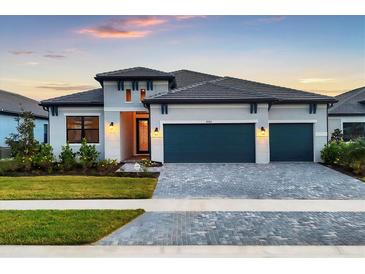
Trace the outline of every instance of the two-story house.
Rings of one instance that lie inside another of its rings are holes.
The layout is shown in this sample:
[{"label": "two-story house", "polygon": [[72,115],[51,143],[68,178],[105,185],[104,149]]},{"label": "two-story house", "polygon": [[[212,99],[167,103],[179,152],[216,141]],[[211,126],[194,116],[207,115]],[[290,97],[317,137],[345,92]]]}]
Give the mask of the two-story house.
[{"label": "two-story house", "polygon": [[77,150],[83,137],[95,145],[103,158],[109,158],[121,161],[140,155],[150,156],[152,160],[162,162],[240,162],[267,163],[271,161],[320,161],[320,151],[327,142],[327,112],[329,104],[336,102],[334,98],[313,93],[228,77],[223,77],[186,70],[181,70],[169,73],[142,67],[126,69],[97,74],[95,78],[100,84],[101,88],[42,101],[41,105],[49,111],[49,140],[57,155],[63,145],[68,143]]}]

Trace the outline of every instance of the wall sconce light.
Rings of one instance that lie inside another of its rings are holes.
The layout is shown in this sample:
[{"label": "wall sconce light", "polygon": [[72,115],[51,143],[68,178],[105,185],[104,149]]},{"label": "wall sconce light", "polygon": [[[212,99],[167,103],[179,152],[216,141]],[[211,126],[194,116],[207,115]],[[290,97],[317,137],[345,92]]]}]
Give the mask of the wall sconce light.
[{"label": "wall sconce light", "polygon": [[154,137],[158,137],[159,135],[159,128],[157,127],[155,127],[153,134]]},{"label": "wall sconce light", "polygon": [[113,128],[114,124],[114,122],[110,122],[109,127],[109,128]]},{"label": "wall sconce light", "polygon": [[266,130],[262,125],[261,129],[261,133],[264,134]]}]

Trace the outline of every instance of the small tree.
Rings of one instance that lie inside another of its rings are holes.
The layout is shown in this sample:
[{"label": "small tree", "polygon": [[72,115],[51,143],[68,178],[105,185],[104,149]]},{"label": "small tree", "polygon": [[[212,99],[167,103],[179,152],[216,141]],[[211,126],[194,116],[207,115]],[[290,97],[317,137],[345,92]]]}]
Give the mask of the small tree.
[{"label": "small tree", "polygon": [[68,145],[62,146],[62,150],[59,156],[60,162],[61,163],[64,170],[70,170],[74,168],[76,164],[76,153],[74,153],[71,147],[67,144]]},{"label": "small tree", "polygon": [[99,152],[96,150],[96,146],[94,145],[88,145],[87,142],[86,138],[83,138],[81,146],[78,153],[79,155],[80,162],[84,169],[90,168],[97,163],[97,160],[99,156]]},{"label": "small tree", "polygon": [[34,131],[35,125],[33,113],[24,111],[18,117],[14,119],[18,122],[17,129],[17,133],[12,133],[6,138],[5,143],[10,147],[11,151],[11,155],[14,157],[27,158],[31,158],[36,152],[38,143],[34,137]]},{"label": "small tree", "polygon": [[339,142],[343,141],[343,134],[341,130],[339,129],[335,129],[333,133],[332,132],[330,141],[332,142],[341,143]]}]

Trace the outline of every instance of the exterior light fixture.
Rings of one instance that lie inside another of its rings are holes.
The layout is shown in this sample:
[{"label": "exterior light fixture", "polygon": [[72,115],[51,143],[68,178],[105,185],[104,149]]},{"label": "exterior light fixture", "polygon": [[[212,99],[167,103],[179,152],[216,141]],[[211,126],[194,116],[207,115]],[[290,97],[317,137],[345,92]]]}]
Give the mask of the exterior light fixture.
[{"label": "exterior light fixture", "polygon": [[261,133],[265,133],[266,129],[262,126],[261,129]]},{"label": "exterior light fixture", "polygon": [[157,127],[155,127],[153,134],[154,137],[159,137],[159,128]]},{"label": "exterior light fixture", "polygon": [[114,122],[110,122],[109,127],[112,128],[113,128],[114,124]]}]

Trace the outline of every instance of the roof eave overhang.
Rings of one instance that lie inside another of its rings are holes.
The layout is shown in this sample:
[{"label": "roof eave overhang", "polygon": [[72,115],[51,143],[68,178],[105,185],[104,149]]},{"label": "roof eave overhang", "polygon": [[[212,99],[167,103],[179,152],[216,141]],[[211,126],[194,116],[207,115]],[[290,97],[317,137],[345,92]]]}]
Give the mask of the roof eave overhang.
[{"label": "roof eave overhang", "polygon": [[45,107],[54,106],[59,106],[57,107],[64,106],[80,107],[95,106],[104,106],[104,104],[103,103],[99,103],[95,102],[96,103],[90,102],[84,103],[80,103],[64,102],[66,103],[60,102],[41,102],[40,105]]},{"label": "roof eave overhang", "polygon": [[246,103],[272,103],[277,101],[275,100],[271,100],[259,98],[260,99],[148,99],[144,100],[144,103],[149,104],[159,104],[163,103],[176,104],[212,104],[210,103],[219,104],[225,104]]},{"label": "roof eave overhang", "polygon": [[303,99],[305,100],[301,99],[295,100],[296,99],[292,100],[279,100],[276,102],[274,103],[281,104],[305,104],[322,103],[326,104],[331,103],[335,103],[339,101],[335,99]]},{"label": "roof eave overhang", "polygon": [[[0,111],[0,114],[10,116],[18,116],[22,113],[18,112],[17,112],[2,110],[4,111]],[[48,116],[44,115],[46,116],[38,115],[33,113],[33,116],[38,119],[41,119],[48,120]]]},{"label": "roof eave overhang", "polygon": [[108,81],[112,81],[125,80],[125,81],[132,80],[165,80],[172,81],[175,77],[171,75],[172,76],[95,76],[94,79],[101,83],[106,80]]},{"label": "roof eave overhang", "polygon": [[329,113],[328,116],[365,116],[365,113]]}]

